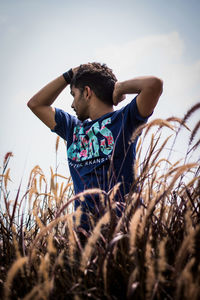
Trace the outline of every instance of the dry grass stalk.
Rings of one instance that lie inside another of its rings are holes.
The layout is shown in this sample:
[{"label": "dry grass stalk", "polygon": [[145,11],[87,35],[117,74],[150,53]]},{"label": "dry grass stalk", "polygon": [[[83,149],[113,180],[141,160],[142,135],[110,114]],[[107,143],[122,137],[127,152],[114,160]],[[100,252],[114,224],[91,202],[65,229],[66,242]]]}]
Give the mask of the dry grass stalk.
[{"label": "dry grass stalk", "polygon": [[77,194],[68,200],[68,202],[62,206],[60,210],[57,212],[56,217],[58,217],[64,212],[67,207],[77,199],[81,200],[79,201],[84,201],[85,198],[83,197],[86,195],[93,195],[97,194],[102,195],[100,194],[105,194],[105,192],[100,189],[96,188],[92,189],[89,189],[78,194]]},{"label": "dry grass stalk", "polygon": [[57,136],[56,141],[56,146],[55,147],[57,153],[58,149],[60,138],[61,137]]},{"label": "dry grass stalk", "polygon": [[21,270],[25,263],[26,264],[28,260],[28,258],[26,257],[22,257],[18,259],[12,264],[12,265],[8,272],[5,284],[4,285],[4,299],[7,300],[9,299],[9,297],[11,290],[13,280],[17,273],[18,272]]},{"label": "dry grass stalk", "polygon": [[82,253],[80,266],[80,270],[83,272],[84,272],[91,256],[94,250],[95,245],[100,236],[101,230],[102,225],[108,224],[110,220],[110,211],[107,211],[101,218],[96,225],[91,235],[88,239],[87,243]]},{"label": "dry grass stalk", "polygon": [[192,142],[196,134],[200,127],[200,121],[198,121],[196,125],[195,126],[195,127],[192,132],[190,137],[189,144],[189,146]]},{"label": "dry grass stalk", "polygon": [[68,236],[69,244],[68,243],[69,248],[69,256],[70,264],[73,265],[74,261],[74,255],[77,247],[76,246],[76,241],[73,228],[73,215],[70,215],[67,221],[68,225],[69,238]]},{"label": "dry grass stalk", "polygon": [[129,278],[129,280],[127,290],[127,299],[131,299],[130,300],[134,299],[134,293],[137,288],[139,284],[138,279],[138,268],[137,265],[131,274]]},{"label": "dry grass stalk", "polygon": [[80,224],[82,212],[80,205],[75,212],[74,214],[75,216],[75,225],[74,223],[76,229],[77,228],[78,228]]},{"label": "dry grass stalk", "polygon": [[148,205],[145,215],[144,214],[140,227],[139,225],[139,229],[138,234],[140,238],[144,235],[145,235],[145,232],[148,227],[147,226],[147,222],[149,221],[149,217],[152,215],[153,211],[155,208],[156,203],[160,196],[161,193],[162,195],[162,192],[160,193],[153,198],[148,204]]},{"label": "dry grass stalk", "polygon": [[171,125],[169,121],[161,119],[155,119],[150,122],[148,123],[147,124],[144,134],[144,138],[145,137],[151,128],[151,127],[155,126],[159,126],[159,128],[166,127],[172,130],[174,130],[174,126]]},{"label": "dry grass stalk", "polygon": [[47,300],[45,299],[40,297],[41,291],[43,287],[43,284],[39,284],[35,286],[34,286],[32,290],[22,299],[25,300],[33,300],[40,299],[44,300],[42,299]]},{"label": "dry grass stalk", "polygon": [[66,221],[69,217],[69,215],[67,215],[65,216],[58,217],[54,220],[50,222],[52,223],[50,223],[39,232],[36,237],[33,241],[30,247],[29,252],[29,259],[31,259],[33,255],[33,250],[35,250],[37,244],[41,238],[49,232],[60,222]]},{"label": "dry grass stalk", "polygon": [[118,183],[111,189],[112,190],[108,192],[109,197],[111,205],[113,205],[114,204],[115,206],[114,199],[114,198],[117,192],[118,191],[121,184],[122,183]]},{"label": "dry grass stalk", "polygon": [[44,226],[37,214],[39,213],[36,211],[36,208],[33,209],[33,214],[35,218],[36,223],[41,230],[45,227]]},{"label": "dry grass stalk", "polygon": [[200,109],[200,102],[198,103],[197,103],[192,107],[188,110],[184,117],[182,121],[182,124],[186,123],[186,119],[187,121],[191,115],[199,109]]},{"label": "dry grass stalk", "polygon": [[40,283],[44,282],[48,282],[49,280],[49,268],[50,264],[49,253],[47,252],[44,257],[40,256],[40,262],[38,274],[39,274],[39,281]]},{"label": "dry grass stalk", "polygon": [[48,292],[46,292],[46,290],[44,286],[44,283],[38,284],[35,286],[33,288],[23,299],[24,300],[36,300],[38,299],[45,300],[49,299],[49,293],[53,288],[53,281],[50,281],[48,284]]},{"label": "dry grass stalk", "polygon": [[193,279],[192,270],[191,270],[195,262],[195,258],[191,258],[188,262],[183,270],[179,276],[177,281],[176,298],[177,299],[189,299],[198,300],[199,298],[199,293],[198,295],[199,289],[199,283],[197,282],[195,283]]},{"label": "dry grass stalk", "polygon": [[5,189],[7,190],[8,181],[11,181],[10,174],[10,168],[8,168],[8,169],[4,175],[1,175],[4,177],[4,181]]},{"label": "dry grass stalk", "polygon": [[138,231],[138,226],[140,226],[141,217],[142,215],[142,210],[143,210],[140,206],[133,215],[130,221],[129,230],[129,254],[132,255],[133,255],[136,249],[136,244],[135,242],[137,237]]},{"label": "dry grass stalk", "polygon": [[[147,242],[146,244],[145,259],[145,265],[147,269],[146,274],[146,299],[151,299],[153,291],[153,288],[155,284],[156,278],[154,270],[154,260],[152,256],[152,247],[150,243],[149,238]],[[152,233],[150,229],[149,237],[150,238]]]},{"label": "dry grass stalk", "polygon": [[[13,239],[7,241],[10,249],[14,249],[17,256],[16,265],[12,265],[7,275],[5,286],[6,300],[12,295],[11,287],[15,292],[18,288],[13,280],[20,269],[19,277],[28,280],[25,275],[31,276],[31,268],[27,268],[26,273],[22,268],[28,259],[21,257],[18,246],[24,245],[29,251],[30,262],[37,275],[39,275],[39,281],[34,284],[33,288],[24,299],[48,299],[50,292],[57,287],[57,274],[62,286],[63,282],[68,284],[68,292],[57,289],[58,295],[73,295],[78,299],[84,299],[89,293],[94,299],[106,296],[118,298],[116,283],[113,289],[109,276],[113,277],[110,268],[112,262],[122,269],[121,277],[123,282],[128,282],[127,289],[127,299],[139,298],[144,299],[189,299],[198,300],[199,286],[199,279],[200,269],[198,255],[199,223],[199,168],[198,164],[185,164],[180,166],[180,160],[173,165],[168,159],[159,157],[170,138],[166,138],[162,144],[157,136],[162,126],[174,129],[169,122],[177,122],[182,126],[183,121],[176,118],[170,118],[161,122],[157,120],[148,125],[142,126],[134,133],[136,137],[145,128],[145,137],[153,126],[159,126],[156,134],[152,136],[149,148],[144,160],[140,165],[144,139],[139,139],[137,150],[138,154],[134,168],[135,174],[135,180],[132,192],[125,201],[125,210],[112,231],[105,226],[105,237],[101,232],[101,227],[110,223],[110,212],[108,211],[97,223],[83,250],[78,245],[78,239],[72,225],[72,215],[61,216],[69,209],[69,205],[77,199],[84,201],[85,195],[99,194],[101,203],[104,208],[107,194],[99,189],[93,189],[79,194],[69,199],[68,195],[72,185],[68,178],[58,174],[51,173],[51,183],[50,192],[47,194],[47,182],[41,169],[37,166],[31,171],[28,187],[29,191],[28,197],[32,206],[28,213],[29,225],[23,224],[23,218],[20,227],[16,225],[13,219]],[[7,212],[0,232],[4,239],[9,232],[11,201],[6,198]],[[7,185],[10,173],[4,169],[0,179],[4,184],[3,196],[7,195]],[[55,266],[61,266],[63,270],[73,270],[68,279],[62,277]],[[76,263],[72,265],[75,250],[79,251],[81,266],[79,270]],[[198,122],[190,135],[190,144],[196,136],[199,126]],[[114,208],[114,200],[113,202],[116,187],[110,192],[111,212]],[[74,214],[76,218],[75,225],[80,226],[81,209]],[[57,176],[67,180],[67,184],[56,185]],[[70,233],[67,239],[64,233],[64,227],[67,222]],[[194,176],[186,185],[183,179],[183,175]],[[62,249],[66,246],[68,241],[72,250],[68,252]],[[143,202],[140,207],[135,207],[142,197]],[[80,269],[84,273],[84,280],[80,278]],[[94,276],[96,270],[99,270],[99,278]],[[126,278],[127,266],[130,273]],[[190,110],[190,114],[200,107]],[[104,291],[100,289],[104,281]],[[53,254],[55,258],[55,262],[51,260]],[[122,243],[117,242],[124,237]],[[166,245],[172,245],[170,250]],[[176,183],[180,177],[180,184]],[[117,271],[113,278],[118,276]],[[97,243],[100,238],[102,243]],[[126,255],[128,249],[130,255]]]},{"label": "dry grass stalk", "polygon": [[17,235],[16,233],[16,229],[14,225],[12,225],[12,235],[14,248],[15,250],[16,258],[19,259],[21,258],[21,253],[20,255],[19,247],[16,236]]},{"label": "dry grass stalk", "polygon": [[48,245],[47,250],[49,254],[56,254],[57,252],[57,251],[56,247],[55,247],[53,242],[54,238],[53,234],[50,234],[48,237]]},{"label": "dry grass stalk", "polygon": [[103,269],[102,267],[103,274],[103,278],[104,286],[105,294],[108,294],[108,290],[107,279],[107,269],[108,261],[108,257],[106,257],[103,263]]},{"label": "dry grass stalk", "polygon": [[169,173],[165,175],[167,176],[171,175],[172,173],[176,172],[176,173],[172,179],[171,182],[168,187],[167,192],[167,193],[171,192],[172,188],[174,187],[175,183],[180,177],[183,173],[187,171],[187,172],[192,168],[198,167],[197,166],[197,164],[193,163],[189,163],[191,164],[187,164],[176,168],[170,172],[170,174]]},{"label": "dry grass stalk", "polygon": [[38,179],[34,178],[33,182],[29,191],[29,202],[30,204],[33,194],[39,195],[37,194],[39,194],[37,188],[37,180]]},{"label": "dry grass stalk", "polygon": [[165,280],[164,276],[163,275],[163,274],[166,269],[167,264],[166,261],[166,254],[165,250],[167,239],[168,238],[164,238],[164,239],[160,241],[158,248],[159,253],[158,260],[158,281],[160,282],[164,282]]},{"label": "dry grass stalk", "polygon": [[190,234],[185,236],[182,243],[180,248],[177,254],[175,262],[175,269],[177,274],[179,274],[180,270],[181,270],[183,265],[184,265],[184,261],[185,261],[188,255],[192,254],[194,246],[194,244],[195,230],[192,228],[190,228],[189,231]]},{"label": "dry grass stalk", "polygon": [[166,121],[170,122],[174,121],[172,122],[177,122],[178,123],[182,126],[183,126],[188,130],[190,131],[190,129],[187,125],[183,120],[183,119],[176,117],[169,117],[171,118],[167,118]]}]

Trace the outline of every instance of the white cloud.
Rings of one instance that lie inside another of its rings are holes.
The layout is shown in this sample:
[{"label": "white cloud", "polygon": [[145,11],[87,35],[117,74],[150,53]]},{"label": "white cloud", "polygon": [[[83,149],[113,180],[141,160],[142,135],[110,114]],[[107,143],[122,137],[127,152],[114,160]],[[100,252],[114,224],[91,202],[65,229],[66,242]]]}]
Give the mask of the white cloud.
[{"label": "white cloud", "polygon": [[160,117],[167,117],[173,115],[183,116],[183,115],[191,105],[197,102],[200,92],[199,82],[200,74],[200,60],[193,62],[189,64],[185,62],[185,49],[186,47],[183,40],[180,36],[178,32],[173,32],[168,34],[152,35],[141,38],[119,45],[111,45],[102,49],[98,49],[96,56],[99,60],[104,61],[110,66],[112,67],[118,76],[119,80],[127,79],[136,76],[152,74],[161,77],[164,81],[164,91],[157,109],[156,110]]}]

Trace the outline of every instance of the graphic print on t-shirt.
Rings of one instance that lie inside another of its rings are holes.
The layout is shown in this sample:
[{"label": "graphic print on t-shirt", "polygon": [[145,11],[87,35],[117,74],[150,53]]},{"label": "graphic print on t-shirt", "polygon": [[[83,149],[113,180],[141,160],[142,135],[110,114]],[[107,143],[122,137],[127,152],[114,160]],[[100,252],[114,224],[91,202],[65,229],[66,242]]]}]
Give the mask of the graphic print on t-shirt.
[{"label": "graphic print on t-shirt", "polygon": [[95,123],[85,132],[83,125],[78,125],[74,128],[73,137],[73,141],[69,148],[67,152],[68,154],[68,158],[74,161],[79,162],[99,157],[102,153],[107,156],[112,152],[114,144],[114,139],[112,133],[106,126],[111,123],[111,118],[107,118],[100,123],[99,120]]}]

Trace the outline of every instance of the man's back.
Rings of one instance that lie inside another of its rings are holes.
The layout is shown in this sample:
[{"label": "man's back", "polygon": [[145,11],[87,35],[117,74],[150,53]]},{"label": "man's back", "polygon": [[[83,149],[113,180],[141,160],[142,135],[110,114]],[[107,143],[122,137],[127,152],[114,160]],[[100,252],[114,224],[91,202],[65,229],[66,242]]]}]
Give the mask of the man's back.
[{"label": "man's back", "polygon": [[[59,109],[56,109],[56,119],[57,125],[53,131],[57,133],[67,141],[67,153],[70,170],[74,184],[75,193],[81,192],[87,189],[96,187],[105,190],[107,193],[116,183],[121,182],[121,188],[122,196],[128,192],[133,179],[133,164],[135,156],[135,149],[136,141],[130,143],[132,133],[138,126],[147,121],[148,118],[141,117],[138,111],[135,99],[122,109],[109,113],[96,120],[82,122]],[[68,126],[64,126],[67,122]],[[70,132],[68,129],[70,126]]]}]

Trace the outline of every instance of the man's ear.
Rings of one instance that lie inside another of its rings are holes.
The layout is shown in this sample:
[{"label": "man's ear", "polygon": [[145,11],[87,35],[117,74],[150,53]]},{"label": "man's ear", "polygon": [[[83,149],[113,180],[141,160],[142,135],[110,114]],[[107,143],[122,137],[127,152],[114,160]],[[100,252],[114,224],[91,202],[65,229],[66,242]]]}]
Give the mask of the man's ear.
[{"label": "man's ear", "polygon": [[90,99],[92,95],[92,91],[90,87],[89,86],[85,86],[84,89],[84,94],[86,98],[86,99]]}]

